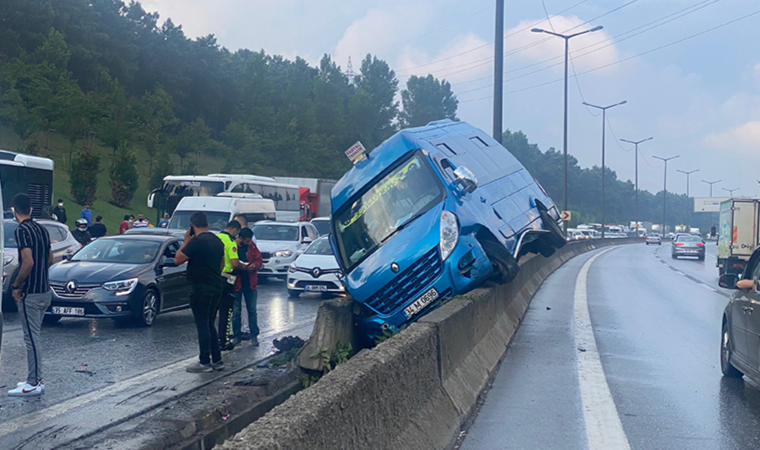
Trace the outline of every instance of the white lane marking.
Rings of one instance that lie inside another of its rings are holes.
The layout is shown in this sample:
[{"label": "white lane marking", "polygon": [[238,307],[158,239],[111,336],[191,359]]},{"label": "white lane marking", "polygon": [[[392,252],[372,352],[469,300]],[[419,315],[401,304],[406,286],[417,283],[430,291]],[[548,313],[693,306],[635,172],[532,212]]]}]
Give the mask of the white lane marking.
[{"label": "white lane marking", "polygon": [[706,289],[714,293],[718,293],[719,291],[705,284],[699,283],[698,283]]},{"label": "white lane marking", "polygon": [[[122,392],[161,377],[166,377],[179,370],[183,371],[187,365],[197,361],[199,356],[189,358],[119,382],[115,385],[110,385],[83,395],[62,402],[47,408],[24,415],[0,424],[0,437],[24,428],[31,427],[66,413],[71,410],[100,400],[107,397],[115,396]],[[314,321],[310,319],[295,323],[285,329],[263,333],[259,337],[263,339],[282,333],[288,332],[309,324]]]},{"label": "white lane marking", "polygon": [[574,329],[577,352],[577,369],[588,445],[590,450],[630,450],[630,446],[628,441],[606,379],[598,351],[590,317],[587,298],[587,278],[590,267],[598,257],[614,248],[610,248],[599,253],[590,259],[583,265],[577,278],[574,299]]}]

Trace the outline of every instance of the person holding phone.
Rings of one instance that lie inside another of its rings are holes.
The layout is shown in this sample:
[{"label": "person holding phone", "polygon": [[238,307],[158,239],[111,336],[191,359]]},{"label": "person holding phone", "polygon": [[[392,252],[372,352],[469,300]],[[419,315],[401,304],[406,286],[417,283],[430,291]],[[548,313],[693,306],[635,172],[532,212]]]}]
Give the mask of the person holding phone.
[{"label": "person holding phone", "polygon": [[196,211],[190,217],[191,228],[185,233],[184,243],[175,256],[175,265],[188,264],[186,275],[191,288],[190,303],[197,329],[200,352],[199,361],[185,369],[189,372],[201,373],[224,369],[217,331],[215,327],[214,320],[223,292],[223,280],[221,274],[224,263],[224,246],[221,240],[208,229],[208,219],[204,212]]}]

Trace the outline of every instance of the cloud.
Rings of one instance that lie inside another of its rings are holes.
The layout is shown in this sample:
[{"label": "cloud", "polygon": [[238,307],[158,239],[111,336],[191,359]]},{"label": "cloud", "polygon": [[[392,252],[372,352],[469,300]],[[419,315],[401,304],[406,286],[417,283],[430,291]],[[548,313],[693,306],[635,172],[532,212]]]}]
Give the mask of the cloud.
[{"label": "cloud", "polygon": [[716,148],[728,150],[739,151],[756,159],[760,159],[760,121],[751,121],[744,124],[726,131],[709,135],[705,139],[705,144]]},{"label": "cloud", "polygon": [[419,49],[409,46],[404,49],[397,61],[399,78],[403,80],[413,75],[424,76],[431,74],[438,78],[444,78],[450,82],[455,83],[476,78],[492,72],[493,45],[473,33],[456,36],[436,54],[430,55]]}]

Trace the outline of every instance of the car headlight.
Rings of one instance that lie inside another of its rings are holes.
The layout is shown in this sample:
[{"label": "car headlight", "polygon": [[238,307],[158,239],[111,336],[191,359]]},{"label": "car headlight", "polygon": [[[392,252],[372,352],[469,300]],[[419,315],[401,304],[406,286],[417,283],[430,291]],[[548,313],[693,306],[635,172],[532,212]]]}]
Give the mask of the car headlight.
[{"label": "car headlight", "polygon": [[277,251],[273,253],[273,256],[277,258],[287,258],[292,256],[293,255],[293,251],[289,250],[280,250],[282,251]]},{"label": "car headlight", "polygon": [[291,273],[295,273],[297,271],[297,267],[294,262],[289,265],[288,272]]},{"label": "car headlight", "polygon": [[5,255],[3,259],[3,266],[7,266],[8,265],[14,261],[14,257],[9,255]]},{"label": "car headlight", "polygon": [[137,277],[132,279],[109,282],[102,284],[103,289],[110,291],[115,291],[118,296],[127,295],[133,292],[136,287],[138,283]]},{"label": "car headlight", "polygon": [[439,245],[442,258],[445,261],[451,253],[452,253],[458,242],[459,236],[459,227],[457,218],[455,214],[449,211],[444,210],[441,215],[440,228],[440,241]]}]

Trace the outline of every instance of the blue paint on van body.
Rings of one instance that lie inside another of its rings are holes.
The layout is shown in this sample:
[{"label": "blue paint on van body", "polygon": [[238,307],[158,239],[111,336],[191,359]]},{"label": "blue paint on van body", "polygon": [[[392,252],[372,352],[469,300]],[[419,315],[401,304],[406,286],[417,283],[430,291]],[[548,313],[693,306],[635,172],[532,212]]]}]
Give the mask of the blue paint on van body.
[{"label": "blue paint on van body", "polygon": [[[518,259],[520,251],[520,236],[527,235],[540,237],[547,234],[536,205],[540,201],[556,223],[561,224],[557,208],[540,186],[511,153],[484,132],[466,123],[445,120],[430,123],[426,126],[400,131],[372,151],[367,160],[357,164],[339,180],[332,191],[332,226],[331,243],[344,274],[347,291],[367,308],[367,317],[361,320],[360,326],[369,339],[381,335],[383,330],[412,322],[439,305],[443,299],[469,291],[491,276],[493,269],[479,241],[484,235],[500,243]],[[457,167],[467,167],[475,176],[479,185],[473,192],[464,194],[453,173]],[[442,213],[451,222],[449,212],[454,214],[458,236],[448,227],[442,227]],[[440,241],[451,242],[452,234],[456,239],[454,247],[445,252]]]}]

